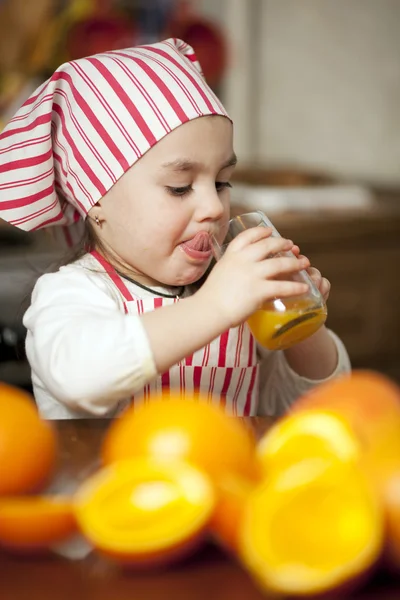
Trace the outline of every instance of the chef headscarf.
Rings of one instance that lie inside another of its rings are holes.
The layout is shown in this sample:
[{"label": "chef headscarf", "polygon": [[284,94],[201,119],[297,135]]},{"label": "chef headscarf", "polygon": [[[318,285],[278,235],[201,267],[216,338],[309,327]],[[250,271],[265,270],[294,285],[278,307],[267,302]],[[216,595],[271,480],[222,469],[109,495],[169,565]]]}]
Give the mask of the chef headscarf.
[{"label": "chef headscarf", "polygon": [[60,66],[50,78],[36,89],[11,120],[0,135],[0,218],[15,226],[27,231],[55,225],[70,225],[85,217],[92,206],[98,202],[121,176],[154,145],[170,132],[186,122],[207,115],[228,116],[223,106],[205,81],[193,49],[181,39],[169,39],[158,43],[104,53],[66,63]]}]

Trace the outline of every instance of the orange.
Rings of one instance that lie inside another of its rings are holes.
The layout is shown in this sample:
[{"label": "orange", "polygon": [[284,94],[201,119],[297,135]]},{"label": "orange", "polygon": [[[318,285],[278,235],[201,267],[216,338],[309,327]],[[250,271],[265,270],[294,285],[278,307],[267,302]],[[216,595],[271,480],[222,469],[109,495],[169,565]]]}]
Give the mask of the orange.
[{"label": "orange", "polygon": [[25,550],[40,550],[45,549],[69,537],[76,529],[76,523],[72,507],[72,503],[68,498],[39,496],[18,497],[0,498],[0,545],[10,549]]},{"label": "orange", "polygon": [[258,459],[267,477],[276,468],[283,469],[302,460],[314,457],[345,461],[358,461],[361,451],[359,441],[347,423],[339,417],[326,411],[309,409],[299,412],[294,411],[280,420],[267,431],[258,443],[257,452]]},{"label": "orange", "polygon": [[386,533],[385,558],[388,566],[395,569],[398,573],[400,566],[400,468],[398,467],[388,478],[385,493],[384,505],[386,518]]},{"label": "orange", "polygon": [[400,389],[393,381],[381,374],[369,371],[355,371],[349,376],[344,376],[318,386],[299,399],[294,406],[292,413],[282,418],[262,437],[257,449],[257,456],[265,476],[270,476],[273,472],[298,464],[311,458],[319,458],[362,466],[379,497],[387,523],[386,556],[397,569],[400,564]]},{"label": "orange", "polygon": [[204,536],[215,505],[215,497],[213,487],[209,479],[200,471],[194,467],[181,461],[165,463],[161,463],[150,458],[140,458],[117,462],[100,470],[80,487],[75,498],[75,510],[80,528],[85,537],[99,550],[125,564],[143,566],[169,563],[197,547]]},{"label": "orange", "polygon": [[281,470],[277,470],[250,494],[240,529],[239,553],[243,562],[263,589],[281,594],[304,596],[324,593],[339,587],[345,587],[361,578],[376,561],[383,547],[384,521],[381,506],[363,473],[353,464],[321,459],[309,459]]},{"label": "orange", "polygon": [[295,404],[292,413],[279,421],[261,440],[258,447],[258,457],[267,473],[272,463],[281,466],[303,458],[331,454],[344,460],[361,460],[367,464],[371,474],[382,484],[396,465],[400,465],[400,388],[388,378],[380,374],[366,371],[355,371],[349,376],[344,376],[318,386],[300,398]]},{"label": "orange", "polygon": [[389,378],[376,372],[359,370],[354,372],[349,376],[343,376],[316,387],[299,399],[294,408],[295,412],[306,410],[320,410],[327,411],[341,419],[356,435],[363,454],[367,453],[370,460],[381,470],[384,462],[395,454],[400,454],[400,388]]},{"label": "orange", "polygon": [[235,473],[223,475],[216,484],[216,494],[217,500],[215,509],[209,527],[212,534],[216,542],[222,546],[225,550],[233,554],[237,554],[239,539],[240,527],[246,507],[247,502],[251,492],[254,488],[255,482],[236,475]]},{"label": "orange", "polygon": [[33,398],[27,393],[15,387],[0,382],[0,495],[9,495],[32,492],[42,488],[53,473],[56,461],[57,446],[55,432],[49,423],[40,419]]},{"label": "orange", "polygon": [[354,423],[359,417],[361,424],[366,414],[374,421],[387,418],[388,411],[393,414],[398,414],[400,407],[400,390],[396,383],[384,375],[377,372],[365,370],[355,370],[349,375],[343,375],[319,385],[304,394],[293,406],[296,411],[305,408],[328,408],[343,411],[347,414],[353,415]]},{"label": "orange", "polygon": [[137,456],[150,456],[166,461],[178,458],[187,460],[202,469],[213,478],[218,479],[224,472],[235,472],[245,477],[256,477],[255,446],[255,438],[243,422],[236,418],[228,416],[219,408],[202,400],[196,402],[190,399],[182,399],[172,393],[165,398],[154,398],[148,403],[130,409],[112,424],[105,437],[102,451],[103,463],[109,464],[117,460]]}]

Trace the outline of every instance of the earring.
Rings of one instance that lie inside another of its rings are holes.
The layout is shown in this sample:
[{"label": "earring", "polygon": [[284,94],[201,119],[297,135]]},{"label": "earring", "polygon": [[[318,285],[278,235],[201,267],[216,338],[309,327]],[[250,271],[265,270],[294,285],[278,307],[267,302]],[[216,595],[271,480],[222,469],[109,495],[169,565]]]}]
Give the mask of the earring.
[{"label": "earring", "polygon": [[99,219],[97,215],[94,218],[95,222],[98,227],[101,227],[101,224]]}]

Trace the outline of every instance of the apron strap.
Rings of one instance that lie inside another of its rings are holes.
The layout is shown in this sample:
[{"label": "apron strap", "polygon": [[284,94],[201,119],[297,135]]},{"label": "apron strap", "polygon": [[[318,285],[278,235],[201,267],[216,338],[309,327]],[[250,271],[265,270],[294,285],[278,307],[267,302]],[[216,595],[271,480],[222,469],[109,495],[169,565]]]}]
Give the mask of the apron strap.
[{"label": "apron strap", "polygon": [[122,279],[115,270],[112,265],[108,263],[105,258],[101,255],[95,250],[89,252],[100,264],[124,297],[125,301],[133,301],[135,300],[126,286]]}]

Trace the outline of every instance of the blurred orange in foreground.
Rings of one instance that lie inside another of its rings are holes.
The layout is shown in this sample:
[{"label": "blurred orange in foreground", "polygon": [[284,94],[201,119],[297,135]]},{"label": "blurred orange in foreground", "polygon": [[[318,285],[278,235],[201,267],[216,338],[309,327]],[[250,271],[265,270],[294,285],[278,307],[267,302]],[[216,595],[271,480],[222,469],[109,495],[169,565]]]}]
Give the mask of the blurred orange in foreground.
[{"label": "blurred orange in foreground", "polygon": [[63,497],[30,496],[20,497],[0,498],[0,546],[10,549],[31,551],[47,549],[51,546],[64,540],[76,531],[76,523],[71,500]]},{"label": "blurred orange in foreground", "polygon": [[217,500],[216,506],[210,524],[210,531],[217,542],[226,550],[230,553],[236,555],[239,547],[239,542],[240,530],[243,517],[250,494],[256,485],[255,481],[239,476],[234,473],[223,475],[215,484]]},{"label": "blurred orange in foreground", "polygon": [[[265,476],[269,478],[269,497],[275,481],[287,487],[288,475],[297,471],[307,480],[308,509],[301,500],[301,495],[296,494],[289,504],[281,494],[274,494],[282,504],[281,516],[285,523],[291,523],[292,533],[282,537],[281,546],[287,553],[297,546],[297,539],[303,539],[293,524],[298,519],[309,526],[308,537],[321,554],[317,564],[321,563],[323,556],[332,556],[332,549],[340,550],[339,537],[336,542],[327,536],[324,546],[320,540],[321,531],[328,531],[333,524],[339,532],[338,524],[332,511],[332,518],[323,506],[329,506],[328,498],[322,497],[317,501],[313,496],[314,483],[309,479],[312,473],[307,470],[317,461],[326,465],[327,473],[354,472],[348,483],[333,479],[331,495],[342,515],[346,491],[353,490],[353,500],[346,500],[349,507],[354,506],[354,522],[358,528],[356,533],[362,537],[369,527],[372,542],[377,539],[379,529],[376,518],[371,515],[361,525],[356,518],[356,513],[363,514],[361,493],[354,490],[361,485],[357,482],[362,472],[376,497],[385,520],[385,554],[396,567],[400,567],[400,389],[393,381],[378,373],[366,371],[356,371],[349,375],[319,385],[297,401],[291,413],[281,419],[266,433],[258,444],[257,455]],[[361,547],[347,543],[344,536],[342,552],[343,558],[339,580],[346,575],[351,579],[362,567],[366,570],[374,548],[366,544],[365,548],[372,552],[366,556]],[[301,560],[298,554],[301,568],[297,565],[297,571],[307,571],[316,559],[307,555],[307,544]],[[333,562],[330,569],[333,583],[338,576]],[[346,547],[353,558],[353,562],[346,560]],[[352,527],[349,521],[344,533],[348,535]],[[275,577],[274,570],[264,578]],[[341,490],[340,485],[346,486],[347,490]],[[281,561],[275,556],[278,566]]]},{"label": "blurred orange in foreground", "polygon": [[264,589],[290,595],[305,596],[322,593],[343,586],[366,572],[376,561],[381,551],[383,542],[384,522],[382,508],[368,480],[356,465],[330,461],[317,458],[305,460],[281,471],[277,470],[250,494],[240,532],[240,555],[245,565]]},{"label": "blurred orange in foreground", "polygon": [[239,419],[226,415],[221,409],[202,400],[194,401],[190,397],[183,399],[172,394],[165,398],[155,398],[149,403],[130,409],[112,424],[105,437],[102,451],[103,463],[109,464],[117,460],[137,456],[149,456],[165,461],[178,458],[186,460],[202,469],[215,479],[227,472],[235,472],[245,477],[255,477],[257,471],[255,457],[255,438],[245,425]]},{"label": "blurred orange in foreground", "polygon": [[27,393],[15,387],[0,382],[0,495],[9,495],[32,492],[42,488],[52,474],[55,466],[57,445],[54,431],[49,423],[40,419],[33,398]]},{"label": "blurred orange in foreground", "polygon": [[293,412],[278,421],[265,435],[259,444],[257,454],[266,474],[272,468],[284,466],[308,457],[323,457],[333,456],[344,461],[362,460],[368,463],[368,469],[381,483],[393,469],[394,464],[400,465],[400,388],[386,377],[375,372],[363,371],[355,371],[349,376],[344,376],[320,385],[302,396],[294,405]]},{"label": "blurred orange in foreground", "polygon": [[180,461],[161,463],[150,458],[139,458],[125,461],[119,461],[101,470],[85,482],[78,491],[75,498],[75,511],[80,528],[85,537],[99,550],[122,563],[132,566],[152,566],[168,563],[185,555],[196,548],[203,539],[215,505],[215,498],[213,486],[207,476],[193,466]]},{"label": "blurred orange in foreground", "polygon": [[345,376],[319,386],[304,396],[295,406],[295,411],[312,410],[320,410],[336,417],[355,434],[358,446],[358,455],[363,461],[368,463],[368,468],[380,484],[386,481],[387,475],[391,473],[395,464],[400,467],[400,389],[398,385],[384,375],[373,371],[355,371],[349,376]]}]

